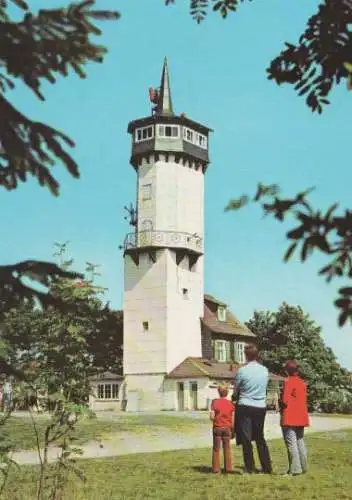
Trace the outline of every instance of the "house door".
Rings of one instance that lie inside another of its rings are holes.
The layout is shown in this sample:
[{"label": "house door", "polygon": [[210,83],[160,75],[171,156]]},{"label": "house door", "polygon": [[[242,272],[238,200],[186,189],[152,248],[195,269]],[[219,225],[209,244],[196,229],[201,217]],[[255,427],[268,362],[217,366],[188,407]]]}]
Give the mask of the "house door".
[{"label": "house door", "polygon": [[177,385],[177,389],[178,405],[178,410],[180,411],[184,411],[184,384],[183,382],[179,382]]},{"label": "house door", "polygon": [[198,387],[197,382],[193,382],[192,381],[190,390],[191,400],[191,409],[193,410],[197,410],[198,408]]}]

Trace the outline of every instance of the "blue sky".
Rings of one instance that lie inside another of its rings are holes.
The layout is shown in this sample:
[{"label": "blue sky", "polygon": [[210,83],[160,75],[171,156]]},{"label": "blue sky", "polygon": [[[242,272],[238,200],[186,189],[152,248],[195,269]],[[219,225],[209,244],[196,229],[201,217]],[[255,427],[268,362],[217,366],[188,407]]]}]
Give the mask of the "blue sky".
[{"label": "blue sky", "polygon": [[[323,328],[323,336],[345,366],[352,369],[352,330],[350,326],[339,329],[336,322],[337,312],[332,304],[338,284],[327,285],[316,273],[324,261],[318,257],[303,265],[298,262],[283,265],[282,256],[286,248],[285,227],[270,219],[262,219],[259,207],[252,206],[237,213],[224,213],[223,209],[229,199],[254,190],[258,181],[280,184],[287,196],[309,186],[317,186],[311,201],[325,207],[339,199],[343,208],[349,206],[352,176],[348,158],[352,124],[349,111],[352,97],[343,85],[333,92],[331,105],[322,116],[313,115],[291,88],[277,86],[266,79],[265,67],[281,51],[284,41],[296,42],[309,16],[315,11],[318,1],[285,2],[274,0],[241,4],[239,12],[225,21],[213,14],[199,27],[188,14],[188,0],[178,0],[175,6],[164,8],[162,0],[137,1],[100,0],[97,7],[119,9],[122,14],[121,21],[103,24],[104,36],[98,41],[108,45],[109,53],[103,65],[89,65],[87,79],[82,81],[75,75],[59,79],[57,85],[44,84],[46,101],[42,104],[20,83],[10,97],[31,119],[40,120],[66,132],[77,144],[73,154],[81,168],[81,180],[74,180],[58,165],[54,170],[61,183],[61,195],[56,199],[33,181],[23,185],[15,192],[2,192],[3,233],[8,235],[0,246],[0,261],[9,263],[28,258],[51,259],[53,242],[71,240],[71,250],[78,269],[83,269],[86,260],[101,264],[101,284],[108,288],[107,297],[115,307],[121,307],[123,287],[123,259],[119,247],[130,228],[124,220],[123,206],[135,198],[136,174],[129,163],[131,141],[126,130],[129,121],[149,114],[148,87],[159,85],[162,62],[165,54],[169,60],[174,107],[215,130],[210,144],[212,163],[206,174],[205,219],[206,242],[205,283],[207,292],[229,303],[234,313],[242,320],[247,320],[255,309],[276,310],[282,301],[301,305]],[[34,9],[44,5],[42,1],[34,0],[29,2]],[[53,7],[66,2],[52,0]]]}]

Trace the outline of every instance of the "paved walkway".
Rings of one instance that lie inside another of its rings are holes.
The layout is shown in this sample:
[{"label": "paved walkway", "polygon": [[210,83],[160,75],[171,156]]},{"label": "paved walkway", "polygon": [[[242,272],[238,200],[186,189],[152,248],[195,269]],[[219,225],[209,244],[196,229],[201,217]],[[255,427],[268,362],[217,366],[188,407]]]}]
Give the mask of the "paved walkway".
[{"label": "paved walkway", "polygon": [[[211,431],[209,422],[200,418],[199,426],[194,430],[187,432],[179,432],[169,431],[164,428],[157,429],[153,426],[150,433],[137,434],[131,433],[116,433],[101,442],[89,442],[82,447],[84,453],[81,458],[87,459],[92,458],[110,457],[131,454],[198,448],[210,447],[211,441]],[[334,431],[348,428],[352,428],[352,418],[340,418],[318,417],[313,416],[311,419],[311,426],[308,430],[309,433],[314,432]],[[276,414],[268,414],[266,421],[266,435],[267,439],[271,439],[281,437],[281,431],[279,425],[279,416]],[[12,458],[19,464],[29,464],[33,465],[39,463],[39,459],[36,451],[22,451],[13,453]],[[60,450],[52,447],[49,451],[49,461],[55,461]]]}]

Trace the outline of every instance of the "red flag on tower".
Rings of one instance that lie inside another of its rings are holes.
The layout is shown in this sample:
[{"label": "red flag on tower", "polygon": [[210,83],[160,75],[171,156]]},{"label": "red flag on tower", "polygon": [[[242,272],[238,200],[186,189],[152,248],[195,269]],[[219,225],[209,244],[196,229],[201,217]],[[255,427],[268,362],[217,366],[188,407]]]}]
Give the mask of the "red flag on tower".
[{"label": "red flag on tower", "polygon": [[149,88],[149,96],[150,100],[153,104],[157,104],[158,103],[158,99],[159,95],[158,90],[153,88]]}]

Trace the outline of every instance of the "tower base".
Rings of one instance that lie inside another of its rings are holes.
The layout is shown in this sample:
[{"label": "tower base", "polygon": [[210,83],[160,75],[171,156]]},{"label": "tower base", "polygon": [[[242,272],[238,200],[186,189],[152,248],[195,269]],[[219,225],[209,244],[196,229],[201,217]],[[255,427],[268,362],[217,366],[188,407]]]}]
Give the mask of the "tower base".
[{"label": "tower base", "polygon": [[158,411],[166,409],[166,394],[164,390],[164,379],[166,374],[156,374],[150,375],[143,374],[139,375],[125,375],[126,390],[126,401],[127,399],[126,411],[136,412],[151,411]]}]

